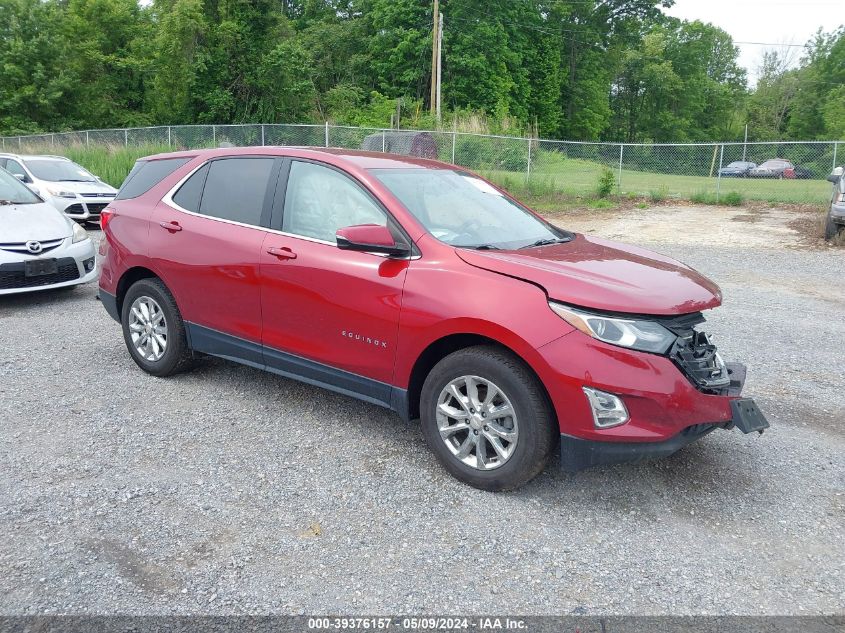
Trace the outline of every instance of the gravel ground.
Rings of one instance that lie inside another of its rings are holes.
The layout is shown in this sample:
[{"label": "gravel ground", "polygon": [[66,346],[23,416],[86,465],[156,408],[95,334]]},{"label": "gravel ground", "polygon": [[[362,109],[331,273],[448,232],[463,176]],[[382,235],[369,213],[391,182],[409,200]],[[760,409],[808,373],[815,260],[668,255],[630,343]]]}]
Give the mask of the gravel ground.
[{"label": "gravel ground", "polygon": [[[630,231],[621,219],[572,219],[568,225],[641,243],[686,261],[722,284],[726,305],[712,314],[709,325],[726,358],[748,362],[748,388],[773,425],[762,437],[719,431],[668,459],[643,465],[607,467],[568,476],[553,466],[528,486],[514,493],[490,494],[465,487],[445,474],[425,448],[419,430],[380,408],[224,361],[209,360],[193,373],[160,380],[140,372],[126,353],[118,327],[95,300],[95,286],[0,299],[0,614],[73,613],[245,613],[796,614],[842,613],[845,602],[845,497],[843,365],[845,251],[805,250],[787,233],[766,248],[753,242],[728,248],[707,242],[708,225],[720,222],[717,209],[702,222],[680,225],[676,236]],[[665,222],[670,209],[637,212]],[[753,223],[739,221],[735,231],[756,231]]]}]

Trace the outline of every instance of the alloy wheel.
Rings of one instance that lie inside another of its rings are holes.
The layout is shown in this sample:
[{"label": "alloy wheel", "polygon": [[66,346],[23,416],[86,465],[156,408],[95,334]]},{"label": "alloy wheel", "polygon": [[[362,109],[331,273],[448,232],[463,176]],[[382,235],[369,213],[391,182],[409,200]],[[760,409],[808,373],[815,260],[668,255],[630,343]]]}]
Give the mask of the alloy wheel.
[{"label": "alloy wheel", "polygon": [[168,332],[165,316],[159,304],[152,298],[148,296],[139,296],[132,304],[129,315],[129,330],[132,342],[137,353],[146,361],[153,362],[160,360],[166,351]]},{"label": "alloy wheel", "polygon": [[501,467],[510,459],[516,447],[518,439],[518,423],[516,413],[506,394],[496,385],[481,376],[461,376],[448,383],[441,392],[437,401],[436,420],[440,436],[453,456],[468,466],[480,470],[489,470]]}]

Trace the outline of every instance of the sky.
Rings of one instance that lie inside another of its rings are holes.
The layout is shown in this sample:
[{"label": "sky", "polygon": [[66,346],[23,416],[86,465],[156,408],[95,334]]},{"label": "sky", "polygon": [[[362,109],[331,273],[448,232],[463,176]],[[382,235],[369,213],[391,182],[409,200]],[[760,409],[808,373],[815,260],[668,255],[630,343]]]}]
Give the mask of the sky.
[{"label": "sky", "polygon": [[802,53],[801,48],[786,49],[780,45],[790,44],[803,45],[821,27],[828,32],[845,22],[845,0],[676,0],[675,6],[665,11],[670,15],[687,20],[699,20],[712,23],[728,32],[736,42],[757,42],[773,44],[775,46],[763,46],[752,44],[738,44],[741,52],[739,63],[748,70],[749,83],[754,85],[764,51],[772,49],[781,50],[791,50],[796,62]]}]

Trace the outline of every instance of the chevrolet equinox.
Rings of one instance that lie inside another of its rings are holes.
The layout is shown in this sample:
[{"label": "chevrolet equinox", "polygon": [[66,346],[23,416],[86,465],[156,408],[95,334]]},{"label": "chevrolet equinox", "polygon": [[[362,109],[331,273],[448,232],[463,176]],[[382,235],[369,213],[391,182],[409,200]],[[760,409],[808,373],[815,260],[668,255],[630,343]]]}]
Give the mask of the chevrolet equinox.
[{"label": "chevrolet equinox", "polygon": [[394,410],[405,420],[420,419],[426,443],[446,469],[461,481],[486,490],[514,489],[538,475],[559,443],[562,466],[569,471],[669,454],[718,428],[760,432],[769,425],[752,400],[739,397],[746,375],[742,364],[724,363],[708,335],[700,330],[704,311],[721,305],[720,288],[686,265],[650,251],[555,228],[496,186],[466,170],[433,160],[338,149],[263,147],[188,151],[152,156],[138,161],[102,217],[100,297],[109,314],[121,324],[128,353],[142,370],[159,377],[185,370],[202,354],[224,358],[316,385]]}]

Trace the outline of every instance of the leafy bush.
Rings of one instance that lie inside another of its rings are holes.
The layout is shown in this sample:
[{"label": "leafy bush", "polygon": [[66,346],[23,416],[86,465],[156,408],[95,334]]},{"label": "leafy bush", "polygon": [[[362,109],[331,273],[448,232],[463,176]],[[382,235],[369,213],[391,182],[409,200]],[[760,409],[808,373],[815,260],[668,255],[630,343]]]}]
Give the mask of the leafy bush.
[{"label": "leafy bush", "polygon": [[607,198],[612,194],[616,186],[616,179],[614,174],[609,168],[604,168],[599,176],[597,186],[597,194],[599,198]]}]

